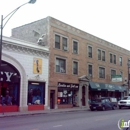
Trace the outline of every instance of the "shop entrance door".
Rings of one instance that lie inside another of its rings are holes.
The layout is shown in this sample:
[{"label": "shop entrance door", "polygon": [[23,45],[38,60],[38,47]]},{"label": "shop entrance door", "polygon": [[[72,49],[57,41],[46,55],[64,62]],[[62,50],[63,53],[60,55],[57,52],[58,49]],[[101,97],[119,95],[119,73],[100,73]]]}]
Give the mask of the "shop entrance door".
[{"label": "shop entrance door", "polygon": [[85,86],[83,86],[82,89],[82,106],[85,106],[86,105],[85,100]]},{"label": "shop entrance door", "polygon": [[55,90],[51,90],[50,93],[50,109],[54,109],[55,107]]}]

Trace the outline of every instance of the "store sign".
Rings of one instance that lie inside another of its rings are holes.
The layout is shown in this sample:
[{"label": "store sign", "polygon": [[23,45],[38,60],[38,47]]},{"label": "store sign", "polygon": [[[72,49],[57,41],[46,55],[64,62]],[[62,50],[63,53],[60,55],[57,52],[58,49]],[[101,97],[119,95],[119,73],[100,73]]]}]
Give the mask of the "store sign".
[{"label": "store sign", "polygon": [[42,74],[42,59],[38,58],[34,58],[33,61],[33,73],[36,74]]},{"label": "store sign", "polygon": [[7,72],[5,72],[1,71],[0,74],[1,77],[0,80],[1,81],[11,82],[12,77],[17,75],[17,73]]},{"label": "store sign", "polygon": [[122,82],[122,75],[112,75],[112,80],[111,78],[112,82]]},{"label": "store sign", "polygon": [[68,88],[79,89],[79,84],[71,83],[58,82],[58,87],[61,88]]}]

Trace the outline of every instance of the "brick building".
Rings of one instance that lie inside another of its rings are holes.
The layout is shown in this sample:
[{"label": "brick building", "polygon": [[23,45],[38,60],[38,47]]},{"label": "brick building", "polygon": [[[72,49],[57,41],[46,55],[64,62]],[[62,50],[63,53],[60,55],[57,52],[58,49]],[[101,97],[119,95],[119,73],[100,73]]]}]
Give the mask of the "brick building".
[{"label": "brick building", "polygon": [[[128,79],[128,69],[127,65],[128,59],[130,55],[130,51],[129,51],[111,43],[102,39],[85,32],[67,24],[56,19],[51,17],[49,17],[12,29],[12,37],[28,41],[33,43],[38,44],[49,47],[50,51],[49,62],[49,82],[48,89],[49,87],[48,100],[48,109],[60,108],[73,107],[71,106],[87,107],[88,103],[88,99],[98,96],[111,96],[115,97],[120,98],[126,94],[127,88],[121,85],[125,83],[123,82]],[[113,82],[111,77],[116,75],[122,75],[122,79],[118,82],[113,79]]]}]

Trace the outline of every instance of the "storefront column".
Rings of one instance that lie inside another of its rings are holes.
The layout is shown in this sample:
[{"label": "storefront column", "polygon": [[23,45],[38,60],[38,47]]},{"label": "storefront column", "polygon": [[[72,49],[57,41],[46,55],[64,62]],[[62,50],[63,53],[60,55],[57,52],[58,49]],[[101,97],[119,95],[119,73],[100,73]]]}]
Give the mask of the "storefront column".
[{"label": "storefront column", "polygon": [[27,80],[24,76],[24,78],[21,78],[20,91],[20,103],[19,110],[20,112],[24,111],[28,111],[27,98],[28,88],[27,84]]},{"label": "storefront column", "polygon": [[88,100],[89,98],[89,93],[88,89],[89,91],[88,87],[90,86],[86,85],[85,88],[86,93],[85,91],[86,94],[85,97],[86,95],[85,99],[86,97],[86,107],[89,108]]},{"label": "storefront column", "polygon": [[79,107],[82,107],[82,101],[81,103],[82,95],[82,87],[79,83],[79,90],[78,97],[78,101]]}]

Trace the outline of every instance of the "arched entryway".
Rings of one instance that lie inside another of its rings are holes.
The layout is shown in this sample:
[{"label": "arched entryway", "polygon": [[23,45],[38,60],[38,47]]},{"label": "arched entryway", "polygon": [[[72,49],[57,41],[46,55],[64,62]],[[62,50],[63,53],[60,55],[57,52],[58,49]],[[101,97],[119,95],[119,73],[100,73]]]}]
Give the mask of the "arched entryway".
[{"label": "arched entryway", "polygon": [[11,64],[5,61],[2,61],[1,67],[0,70],[0,102],[1,106],[4,106],[4,109],[2,108],[1,107],[0,112],[5,112],[18,111],[18,107],[20,103],[20,95],[19,97],[20,93],[20,79],[21,79],[19,71]]}]

